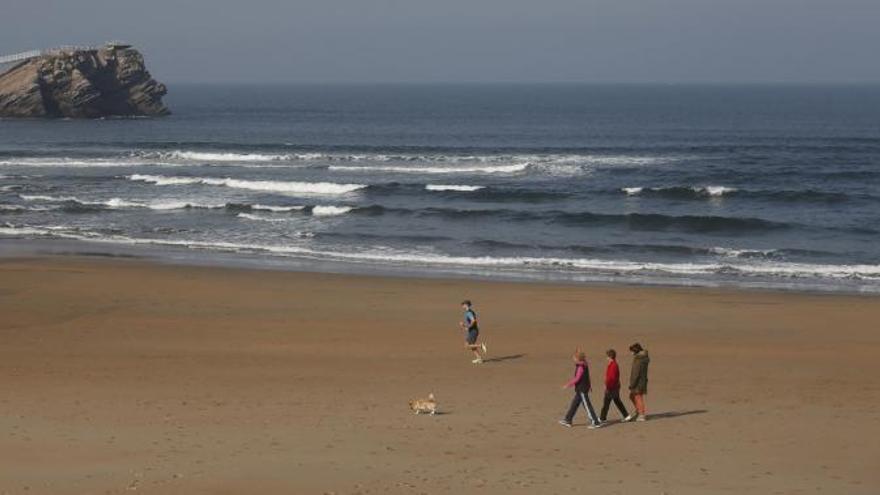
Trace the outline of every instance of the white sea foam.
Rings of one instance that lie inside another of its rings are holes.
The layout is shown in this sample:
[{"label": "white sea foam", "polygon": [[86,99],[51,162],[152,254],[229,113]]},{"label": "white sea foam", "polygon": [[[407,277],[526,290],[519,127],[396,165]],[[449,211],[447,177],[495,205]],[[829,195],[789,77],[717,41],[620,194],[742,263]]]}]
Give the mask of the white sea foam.
[{"label": "white sea foam", "polygon": [[[577,175],[595,167],[644,166],[666,163],[688,157],[672,156],[605,155],[576,153],[547,154],[521,153],[474,155],[470,154],[418,153],[388,154],[384,153],[304,152],[293,153],[273,152],[239,152],[227,150],[191,150],[181,149],[168,151],[139,150],[113,157],[16,157],[0,160],[0,166],[43,167],[129,167],[144,166],[167,167],[192,166],[233,166],[249,168],[283,168],[329,163],[330,170],[366,173],[376,172],[439,174],[517,174],[532,169],[549,175]],[[364,165],[344,165],[353,163]]]},{"label": "white sea foam", "polygon": [[121,199],[122,198],[112,198],[108,200],[100,203],[99,203],[111,208],[123,208],[142,207],[145,206],[141,203],[133,202]]},{"label": "white sea foam", "polygon": [[459,185],[434,185],[430,184],[425,186],[425,189],[431,191],[444,191],[467,192],[472,192],[486,188],[483,186]]},{"label": "white sea foam", "polygon": [[158,175],[138,174],[134,174],[128,177],[131,181],[139,181],[151,183],[158,185],[179,185],[196,184],[200,183],[200,178],[182,177],[170,177]]},{"label": "white sea foam", "polygon": [[[132,158],[148,158],[173,161],[177,163],[193,162],[210,165],[212,163],[228,164],[233,163],[249,166],[250,163],[255,167],[277,167],[269,162],[312,161],[320,161],[333,160],[337,155],[320,153],[249,153],[220,150],[210,151],[182,150],[175,150],[171,151],[138,151],[131,153]],[[341,159],[346,155],[340,155]]]},{"label": "white sea foam", "polygon": [[108,158],[89,158],[79,159],[60,157],[48,158],[20,158],[0,160],[0,166],[43,167],[97,168],[120,167],[149,166],[159,166],[164,167],[177,166],[178,164],[167,162],[158,162],[154,160],[133,159],[130,157]]},{"label": "white sea foam", "polygon": [[239,213],[237,216],[244,219],[257,221],[268,222],[285,222],[289,221],[289,218],[268,217],[247,213]]},{"label": "white sea foam", "polygon": [[214,152],[179,151],[174,151],[165,155],[171,158],[199,161],[234,162],[260,162],[284,160],[289,159],[289,155],[264,154],[252,153]]},{"label": "white sea foam", "polygon": [[258,162],[284,161],[341,162],[408,162],[457,164],[462,163],[554,163],[558,164],[571,163],[618,166],[623,165],[645,165],[663,163],[689,157],[675,156],[608,155],[575,153],[568,154],[564,153],[547,154],[527,153],[474,154],[420,153],[397,153],[393,154],[368,152],[362,153],[328,152],[258,153],[223,150],[173,150],[171,151],[135,151],[130,156],[134,158],[147,158],[171,160],[207,162]]},{"label": "white sea foam", "polygon": [[332,216],[341,215],[352,211],[353,207],[341,206],[314,206],[312,209],[312,215],[317,216]]},{"label": "white sea foam", "polygon": [[57,202],[66,202],[70,201],[75,202],[81,202],[78,198],[70,196],[65,196],[61,197],[44,195],[34,195],[20,194],[19,197],[24,200],[29,201]]},{"label": "white sea foam", "polygon": [[720,247],[713,247],[709,249],[711,253],[727,257],[736,258],[740,257],[757,255],[766,256],[775,252],[776,251],[771,249],[767,250],[739,249]]},{"label": "white sea foam", "polygon": [[226,204],[224,203],[204,203],[196,201],[186,200],[162,200],[145,203],[140,203],[139,206],[145,207],[154,210],[169,210],[195,208],[198,209],[214,209],[225,208]]},{"label": "white sea foam", "polygon": [[20,198],[27,201],[37,201],[54,203],[73,202],[89,206],[103,206],[109,208],[124,208],[145,207],[142,203],[131,202],[120,198],[113,198],[102,201],[90,201],[71,196],[58,196],[36,195],[19,195]]},{"label": "white sea foam", "polygon": [[274,212],[281,212],[300,211],[305,209],[305,206],[277,206],[256,204],[251,206],[251,209],[256,210],[262,210]]},{"label": "white sea foam", "polygon": [[[706,195],[712,197],[720,197],[737,191],[737,189],[732,187],[711,185],[709,186],[693,186],[688,188],[698,195]],[[622,187],[621,191],[630,196],[639,195],[646,191],[656,192],[660,193],[666,191],[679,191],[684,188],[676,187],[652,187],[648,188],[644,187]]]},{"label": "white sea foam", "polygon": [[20,227],[7,224],[4,226],[0,226],[0,234],[11,236],[47,236],[53,234],[50,230],[43,228],[35,228],[24,226]]},{"label": "white sea foam", "polygon": [[521,163],[519,164],[489,166],[445,167],[403,166],[361,166],[331,165],[328,169],[337,171],[358,172],[368,173],[377,172],[385,172],[419,174],[504,174],[524,172],[532,163]]},{"label": "white sea foam", "polygon": [[149,202],[132,201],[120,198],[111,198],[107,200],[86,200],[71,196],[22,195],[18,196],[24,200],[56,203],[73,202],[89,206],[100,206],[112,209],[141,208],[146,208],[156,210],[169,210],[191,208],[204,208],[208,209],[221,208],[225,207],[225,203],[202,203],[197,201],[185,200],[160,200]]},{"label": "white sea foam", "polygon": [[157,175],[134,174],[129,176],[129,180],[146,182],[158,185],[180,185],[199,184],[217,186],[222,186],[239,189],[305,195],[337,195],[351,193],[368,186],[360,184],[345,184],[322,182],[300,182],[234,179],[229,178],[193,177],[172,177]]},{"label": "white sea foam", "polygon": [[0,211],[14,211],[18,212],[25,211],[43,211],[51,209],[49,208],[42,208],[28,207],[17,205],[0,204]]},{"label": "white sea foam", "polygon": [[701,193],[705,193],[711,196],[715,197],[719,197],[729,193],[736,192],[737,190],[736,188],[721,186],[707,186],[703,187],[697,187],[693,188],[696,192]]},{"label": "white sea foam", "polygon": [[144,206],[154,210],[161,211],[183,209],[195,207],[191,202],[185,201],[179,201],[168,200],[164,201],[156,201]]},{"label": "white sea foam", "polygon": [[217,185],[222,185],[233,188],[272,192],[299,194],[309,195],[313,194],[320,195],[335,195],[351,193],[364,188],[368,186],[359,184],[343,184],[323,182],[312,183],[306,182],[264,181],[253,181],[233,179],[224,179],[220,180],[209,180],[205,181],[206,184]]}]

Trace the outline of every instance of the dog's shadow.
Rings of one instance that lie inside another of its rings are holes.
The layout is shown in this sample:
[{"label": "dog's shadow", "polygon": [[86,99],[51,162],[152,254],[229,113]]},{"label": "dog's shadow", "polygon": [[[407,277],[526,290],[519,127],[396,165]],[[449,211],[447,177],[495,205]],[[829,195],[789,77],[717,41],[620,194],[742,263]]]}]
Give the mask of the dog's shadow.
[{"label": "dog's shadow", "polygon": [[484,359],[482,363],[494,363],[518,359],[522,358],[526,356],[526,354],[522,353],[521,354],[517,354]]}]

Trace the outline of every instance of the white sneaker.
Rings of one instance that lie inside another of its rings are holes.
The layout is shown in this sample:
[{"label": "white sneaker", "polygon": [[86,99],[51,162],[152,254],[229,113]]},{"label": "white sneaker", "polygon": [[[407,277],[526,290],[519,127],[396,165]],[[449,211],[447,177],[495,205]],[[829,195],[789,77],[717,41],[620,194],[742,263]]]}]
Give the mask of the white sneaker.
[{"label": "white sneaker", "polygon": [[589,425],[588,424],[588,429],[597,429],[602,427],[602,424],[600,423],[593,423]]},{"label": "white sneaker", "polygon": [[647,421],[647,416],[641,416],[636,419],[637,422],[642,422]]},{"label": "white sneaker", "polygon": [[569,422],[565,420],[559,420],[559,424],[560,424],[566,427],[571,428],[572,426],[573,425]]},{"label": "white sneaker", "polygon": [[636,413],[632,413],[626,417],[622,419],[622,422],[630,422],[638,418],[638,414]]},{"label": "white sneaker", "polygon": [[480,358],[479,358],[472,360],[472,363],[475,364],[482,364],[483,362],[484,361]]},{"label": "white sneaker", "polygon": [[487,353],[487,347],[485,343],[481,343],[481,349],[484,355],[485,354]]}]

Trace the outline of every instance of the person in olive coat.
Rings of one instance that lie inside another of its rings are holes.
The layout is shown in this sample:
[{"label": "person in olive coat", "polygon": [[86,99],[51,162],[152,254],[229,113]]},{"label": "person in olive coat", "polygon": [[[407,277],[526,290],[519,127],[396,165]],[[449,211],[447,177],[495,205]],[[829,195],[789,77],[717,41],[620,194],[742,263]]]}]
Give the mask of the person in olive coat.
[{"label": "person in olive coat", "polygon": [[648,370],[650,359],[647,350],[642,347],[639,343],[635,343],[628,348],[633,353],[633,360],[629,384],[630,398],[636,410],[623,420],[627,422],[634,420],[639,421],[645,421],[647,417],[645,401],[645,397],[647,393],[648,379]]}]

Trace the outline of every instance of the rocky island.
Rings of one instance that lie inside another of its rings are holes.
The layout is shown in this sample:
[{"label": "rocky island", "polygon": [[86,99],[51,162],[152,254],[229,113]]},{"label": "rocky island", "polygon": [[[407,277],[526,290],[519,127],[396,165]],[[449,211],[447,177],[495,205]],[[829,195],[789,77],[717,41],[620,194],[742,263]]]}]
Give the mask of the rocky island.
[{"label": "rocky island", "polygon": [[0,65],[0,117],[37,117],[96,118],[110,116],[157,116],[170,114],[161,99],[167,92],[166,87],[152,78],[146,68],[141,53],[127,44],[109,43],[101,47],[68,47],[24,54],[4,71]]}]

